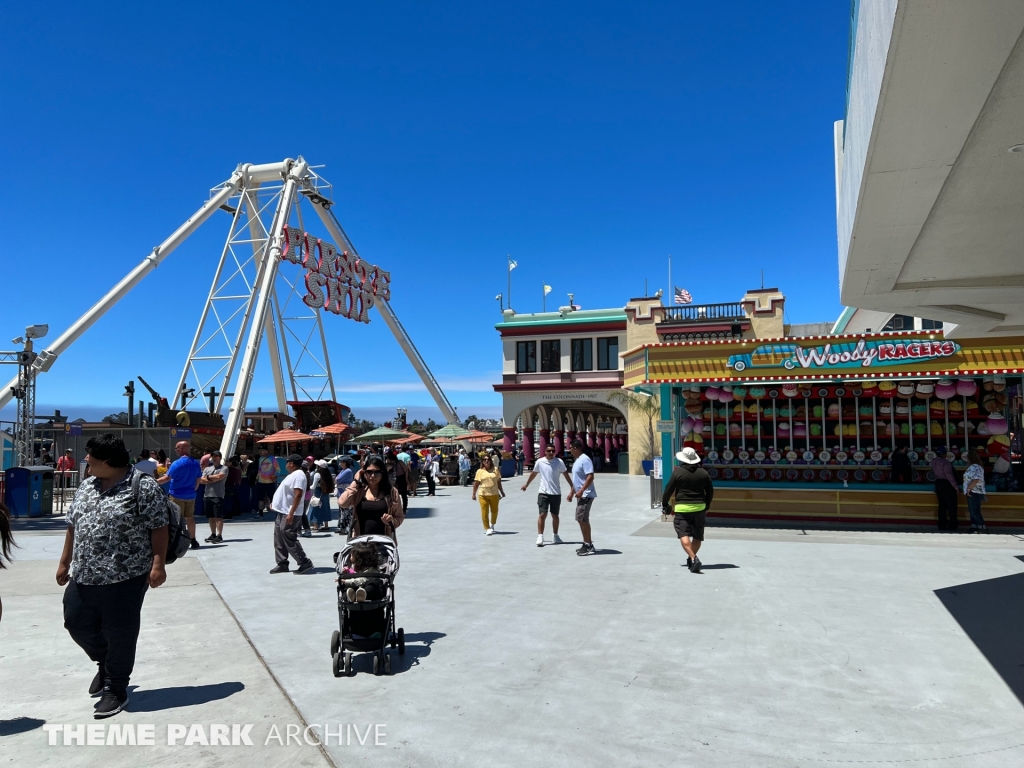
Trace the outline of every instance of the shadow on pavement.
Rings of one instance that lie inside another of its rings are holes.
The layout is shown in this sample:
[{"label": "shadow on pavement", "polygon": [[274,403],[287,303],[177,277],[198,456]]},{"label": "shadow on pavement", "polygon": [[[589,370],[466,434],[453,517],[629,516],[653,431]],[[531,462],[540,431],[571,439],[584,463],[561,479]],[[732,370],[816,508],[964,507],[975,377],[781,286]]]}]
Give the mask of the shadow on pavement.
[{"label": "shadow on pavement", "polygon": [[1024,573],[1012,575],[935,590],[935,594],[1019,700],[1024,704],[1024,596]]},{"label": "shadow on pavement", "polygon": [[411,508],[406,511],[405,517],[409,519],[426,518],[435,516],[436,512],[436,509],[428,507],[421,508]]},{"label": "shadow on pavement", "polygon": [[[302,574],[296,574],[299,575],[310,575],[326,573],[333,573],[337,570],[333,567],[318,566],[311,569]],[[293,570],[292,573],[296,573]]]},{"label": "shadow on pavement", "polygon": [[619,550],[609,549],[595,548],[595,551],[591,554],[596,555],[620,555],[623,553]]},{"label": "shadow on pavement", "polygon": [[147,690],[132,690],[127,710],[133,712],[153,712],[182,707],[195,706],[227,698],[234,694],[242,691],[245,687],[243,683],[235,681],[208,685],[175,687]]},{"label": "shadow on pavement", "polygon": [[722,563],[718,564],[702,564],[701,567],[702,570],[713,570],[732,569],[736,569],[740,567],[734,564]]},{"label": "shadow on pavement", "polygon": [[0,720],[0,737],[9,736],[27,732],[42,727],[46,721],[38,718],[20,717],[7,720]]}]

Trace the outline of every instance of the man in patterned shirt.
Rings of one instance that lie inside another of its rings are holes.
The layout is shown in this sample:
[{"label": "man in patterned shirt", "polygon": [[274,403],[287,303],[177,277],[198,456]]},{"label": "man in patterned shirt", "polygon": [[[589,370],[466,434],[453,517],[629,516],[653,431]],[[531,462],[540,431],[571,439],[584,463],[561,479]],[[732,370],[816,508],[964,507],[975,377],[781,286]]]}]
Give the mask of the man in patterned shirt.
[{"label": "man in patterned shirt", "polygon": [[132,495],[132,481],[137,472],[129,463],[129,454],[120,438],[107,434],[90,442],[86,459],[92,476],[82,481],[67,514],[68,529],[55,580],[66,588],[63,599],[65,626],[72,638],[100,668],[89,689],[91,695],[103,694],[95,709],[97,720],[120,712],[128,701],[127,688],[134,664],[144,595],[148,587],[159,587],[166,579],[164,560],[168,545],[168,521],[166,501],[153,478],[141,474],[137,499]]}]

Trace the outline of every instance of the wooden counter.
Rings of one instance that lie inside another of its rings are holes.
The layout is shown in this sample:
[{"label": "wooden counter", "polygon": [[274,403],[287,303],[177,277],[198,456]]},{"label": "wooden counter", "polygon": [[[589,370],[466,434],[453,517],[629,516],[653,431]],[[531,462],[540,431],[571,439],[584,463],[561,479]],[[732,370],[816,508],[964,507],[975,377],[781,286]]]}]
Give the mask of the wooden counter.
[{"label": "wooden counter", "polygon": [[[937,522],[937,498],[931,490],[859,490],[852,488],[825,489],[716,487],[711,515],[715,517],[800,521],[929,525]],[[989,526],[1024,527],[1024,493],[989,493],[987,502],[983,504],[982,513]],[[970,524],[965,498],[958,496],[958,520],[961,527]]]}]

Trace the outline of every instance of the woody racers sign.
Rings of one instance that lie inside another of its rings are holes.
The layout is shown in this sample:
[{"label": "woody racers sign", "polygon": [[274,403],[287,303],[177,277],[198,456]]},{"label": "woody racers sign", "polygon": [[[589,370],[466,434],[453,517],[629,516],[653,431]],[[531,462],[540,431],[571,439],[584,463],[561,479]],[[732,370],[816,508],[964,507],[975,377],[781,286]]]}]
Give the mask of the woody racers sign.
[{"label": "woody racers sign", "polygon": [[333,244],[316,238],[305,231],[285,226],[283,231],[284,241],[281,259],[306,268],[305,284],[307,292],[302,300],[309,308],[326,310],[353,320],[369,323],[368,313],[376,297],[386,301],[390,300],[390,273],[336,248]]}]

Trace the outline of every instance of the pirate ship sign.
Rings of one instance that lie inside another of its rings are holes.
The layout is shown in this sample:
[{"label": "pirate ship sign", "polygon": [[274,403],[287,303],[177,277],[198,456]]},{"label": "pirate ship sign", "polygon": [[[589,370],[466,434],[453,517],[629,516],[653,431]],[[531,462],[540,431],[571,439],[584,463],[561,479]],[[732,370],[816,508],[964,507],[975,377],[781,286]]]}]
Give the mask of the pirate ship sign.
[{"label": "pirate ship sign", "polygon": [[285,226],[283,230],[283,245],[281,259],[306,268],[305,284],[307,293],[301,300],[312,309],[322,308],[335,314],[369,324],[369,311],[378,297],[384,301],[390,301],[390,273],[368,263],[328,242],[319,239],[302,230]]}]

